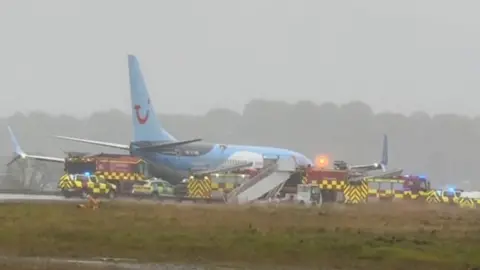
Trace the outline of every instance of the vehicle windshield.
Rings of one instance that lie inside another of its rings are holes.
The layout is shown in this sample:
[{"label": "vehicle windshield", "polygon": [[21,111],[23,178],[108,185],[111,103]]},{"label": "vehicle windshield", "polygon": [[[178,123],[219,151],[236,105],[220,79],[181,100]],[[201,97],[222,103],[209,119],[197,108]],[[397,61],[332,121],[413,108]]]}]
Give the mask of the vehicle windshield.
[{"label": "vehicle windshield", "polygon": [[152,184],[163,187],[170,187],[170,184],[168,182],[164,181],[153,181]]},{"label": "vehicle windshield", "polygon": [[77,175],[77,178],[75,179],[82,181],[88,181],[89,179],[90,178],[84,175]]},{"label": "vehicle windshield", "polygon": [[239,184],[243,182],[244,182],[247,177],[247,175],[245,174],[212,174],[211,177],[212,181],[216,182],[217,183],[226,183]]},{"label": "vehicle windshield", "polygon": [[148,181],[138,180],[133,183],[136,185],[144,185],[148,184]]},{"label": "vehicle windshield", "polygon": [[461,191],[457,191],[449,190],[448,191],[444,191],[444,192],[443,196],[450,197],[460,197],[461,193]]},{"label": "vehicle windshield", "polygon": [[413,189],[420,190],[418,189],[426,190],[427,188],[427,181],[423,180],[408,180],[406,181],[405,182],[405,188],[408,189]]},{"label": "vehicle windshield", "polygon": [[305,185],[301,185],[299,186],[298,187],[298,192],[307,192],[309,189],[309,187]]},{"label": "vehicle windshield", "polygon": [[419,182],[419,187],[422,189],[427,189],[427,182],[425,181],[419,181],[420,183]]},{"label": "vehicle windshield", "polygon": [[166,182],[161,182],[164,186],[165,187],[172,187],[172,185],[170,183]]}]

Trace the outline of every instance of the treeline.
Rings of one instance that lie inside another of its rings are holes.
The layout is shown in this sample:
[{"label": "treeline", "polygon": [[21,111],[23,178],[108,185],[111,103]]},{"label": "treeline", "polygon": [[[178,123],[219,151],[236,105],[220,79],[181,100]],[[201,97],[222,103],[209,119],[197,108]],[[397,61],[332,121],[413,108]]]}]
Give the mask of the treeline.
[{"label": "treeline", "polygon": [[[381,113],[375,114],[369,106],[360,102],[354,102],[339,106],[332,103],[327,103],[319,105],[306,101],[295,104],[258,100],[254,100],[246,105],[242,114],[225,109],[215,109],[202,116],[174,115],[161,115],[160,118],[171,133],[179,138],[201,137],[206,141],[229,143],[277,146],[296,150],[313,158],[319,154],[327,154],[331,160],[341,159],[351,163],[370,163],[380,159],[382,134],[386,133],[389,137],[390,168],[404,168],[405,172],[411,173],[426,174],[436,185],[453,184],[462,185],[468,181],[476,187],[477,166],[480,162],[480,119],[448,114],[431,116],[423,112],[414,113],[408,116],[390,113]],[[97,112],[84,120],[68,116],[53,116],[39,112],[26,115],[19,113],[7,118],[0,119],[0,144],[3,150],[2,156],[11,155],[12,149],[6,126],[10,123],[24,151],[39,152],[47,155],[64,156],[63,151],[114,152],[113,150],[53,139],[52,135],[61,135],[72,136],[123,143],[128,143],[131,139],[131,116],[120,111]]]}]

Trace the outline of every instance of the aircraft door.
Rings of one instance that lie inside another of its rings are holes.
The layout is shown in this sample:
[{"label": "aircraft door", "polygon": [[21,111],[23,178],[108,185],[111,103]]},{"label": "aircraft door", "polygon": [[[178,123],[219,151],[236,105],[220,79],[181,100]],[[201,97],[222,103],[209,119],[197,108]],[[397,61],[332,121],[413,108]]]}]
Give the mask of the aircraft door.
[{"label": "aircraft door", "polygon": [[263,165],[264,169],[266,167],[268,167],[274,164],[278,161],[279,157],[278,155],[263,155],[264,162]]}]

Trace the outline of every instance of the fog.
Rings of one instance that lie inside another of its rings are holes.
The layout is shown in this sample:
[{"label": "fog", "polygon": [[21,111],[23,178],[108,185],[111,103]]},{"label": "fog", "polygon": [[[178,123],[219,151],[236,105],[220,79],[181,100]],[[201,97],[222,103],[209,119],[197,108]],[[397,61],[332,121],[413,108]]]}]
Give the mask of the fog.
[{"label": "fog", "polygon": [[[312,158],[320,154],[328,156],[329,160],[344,160],[352,164],[377,162],[381,156],[382,134],[387,134],[389,138],[389,168],[403,168],[406,173],[414,173],[426,175],[435,186],[447,184],[464,184],[467,180],[476,188],[477,165],[480,160],[477,153],[480,149],[480,119],[450,114],[430,116],[422,111],[408,116],[390,113],[373,113],[369,106],[360,102],[353,102],[341,105],[326,103],[318,105],[308,101],[304,101],[293,104],[262,100],[253,100],[245,105],[242,115],[226,109],[215,109],[202,116],[178,115],[159,115],[165,128],[176,137],[183,139],[200,137],[209,142],[261,145],[287,148],[301,152]],[[122,153],[111,149],[54,139],[54,135],[74,136],[120,143],[129,143],[132,136],[130,116],[119,111],[114,110],[106,112],[97,112],[87,118],[79,119],[69,116],[51,116],[45,113],[37,112],[26,115],[19,113],[7,118],[0,119],[0,144],[5,160],[13,150],[6,127],[10,123],[24,151],[63,157],[66,151],[105,152]]]}]

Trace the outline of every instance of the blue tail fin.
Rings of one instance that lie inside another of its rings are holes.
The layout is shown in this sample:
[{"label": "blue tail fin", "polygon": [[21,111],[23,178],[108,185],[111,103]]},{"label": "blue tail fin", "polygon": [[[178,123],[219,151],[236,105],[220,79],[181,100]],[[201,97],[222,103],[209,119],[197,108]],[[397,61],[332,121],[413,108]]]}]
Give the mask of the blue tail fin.
[{"label": "blue tail fin", "polygon": [[163,128],[161,123],[158,119],[150,99],[147,89],[140,67],[139,62],[134,55],[128,55],[128,61],[132,112],[132,119],[134,131],[134,141],[176,141],[176,139],[165,130]]}]

